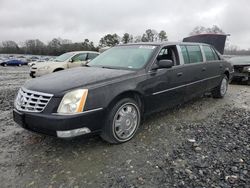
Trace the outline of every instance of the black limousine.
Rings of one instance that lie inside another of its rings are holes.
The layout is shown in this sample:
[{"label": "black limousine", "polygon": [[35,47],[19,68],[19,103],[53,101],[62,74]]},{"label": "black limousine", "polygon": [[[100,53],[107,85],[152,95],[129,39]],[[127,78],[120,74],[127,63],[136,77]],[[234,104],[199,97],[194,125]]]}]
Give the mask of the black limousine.
[{"label": "black limousine", "polygon": [[165,109],[189,100],[210,90],[214,98],[222,98],[226,93],[228,87],[228,83],[232,76],[233,69],[230,63],[226,62],[218,52],[210,45],[199,43],[187,43],[140,43],[123,45],[119,45],[108,50],[103,53],[83,67],[58,72],[28,81],[20,89],[14,103],[14,120],[24,128],[39,133],[55,136],[61,138],[69,138],[87,134],[99,134],[106,141],[112,143],[122,143],[131,139],[135,134],[141,122],[142,117],[148,114]]}]

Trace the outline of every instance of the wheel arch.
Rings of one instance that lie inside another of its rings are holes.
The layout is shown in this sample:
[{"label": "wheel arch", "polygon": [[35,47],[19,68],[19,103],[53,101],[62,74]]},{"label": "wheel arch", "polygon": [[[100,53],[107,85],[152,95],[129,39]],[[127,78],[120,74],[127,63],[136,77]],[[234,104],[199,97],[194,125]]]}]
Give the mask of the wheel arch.
[{"label": "wheel arch", "polygon": [[60,71],[65,69],[61,67],[57,68],[52,71],[55,72]]},{"label": "wheel arch", "polygon": [[229,71],[227,70],[225,70],[224,74],[226,75],[228,79],[230,78]]},{"label": "wheel arch", "polygon": [[131,98],[135,100],[137,102],[138,102],[142,115],[144,112],[144,108],[145,106],[143,94],[138,91],[132,90],[127,90],[129,91],[125,91],[119,94],[109,102],[108,106],[108,110],[109,109],[118,101],[124,98]]}]

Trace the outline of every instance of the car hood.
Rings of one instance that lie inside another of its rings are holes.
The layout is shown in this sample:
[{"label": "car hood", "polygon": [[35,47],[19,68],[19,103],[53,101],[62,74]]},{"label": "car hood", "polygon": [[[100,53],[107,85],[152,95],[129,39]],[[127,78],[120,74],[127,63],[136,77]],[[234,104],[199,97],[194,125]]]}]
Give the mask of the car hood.
[{"label": "car hood", "polygon": [[98,84],[104,84],[111,80],[116,81],[113,79],[118,79],[123,76],[131,74],[135,74],[135,72],[130,70],[123,70],[111,69],[95,67],[79,67],[77,68],[68,69],[66,70],[57,72],[40,77],[30,80],[25,83],[24,88],[35,91],[53,94],[56,95],[60,95],[65,92],[77,88],[84,88],[82,87],[88,88]]},{"label": "car hood", "polygon": [[242,66],[250,66],[250,56],[247,56],[243,57],[238,57],[232,58],[228,60],[232,65],[237,66],[237,65]]}]

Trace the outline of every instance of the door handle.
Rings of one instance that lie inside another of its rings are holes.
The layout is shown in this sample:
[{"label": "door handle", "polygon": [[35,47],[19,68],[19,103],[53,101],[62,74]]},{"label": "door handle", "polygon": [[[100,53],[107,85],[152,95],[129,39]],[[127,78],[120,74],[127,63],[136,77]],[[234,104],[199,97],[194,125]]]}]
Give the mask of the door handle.
[{"label": "door handle", "polygon": [[204,67],[203,66],[202,71],[206,71],[206,68]]},{"label": "door handle", "polygon": [[221,63],[219,67],[222,68],[223,66]]},{"label": "door handle", "polygon": [[176,74],[178,75],[177,76],[179,77],[183,75],[183,73],[181,72]]}]

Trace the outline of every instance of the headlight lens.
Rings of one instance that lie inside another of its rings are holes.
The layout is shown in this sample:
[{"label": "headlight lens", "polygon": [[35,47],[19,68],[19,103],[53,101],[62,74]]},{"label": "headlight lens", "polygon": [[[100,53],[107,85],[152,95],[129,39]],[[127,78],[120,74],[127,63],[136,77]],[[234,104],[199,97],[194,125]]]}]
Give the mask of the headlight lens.
[{"label": "headlight lens", "polygon": [[250,66],[245,67],[243,68],[243,72],[250,72]]},{"label": "headlight lens", "polygon": [[49,69],[49,66],[45,66],[38,69],[42,70],[46,70]]},{"label": "headlight lens", "polygon": [[88,90],[86,89],[80,89],[76,90],[66,93],[63,98],[58,108],[57,112],[59,113],[68,114],[72,114],[82,112],[84,108],[88,93]]}]

